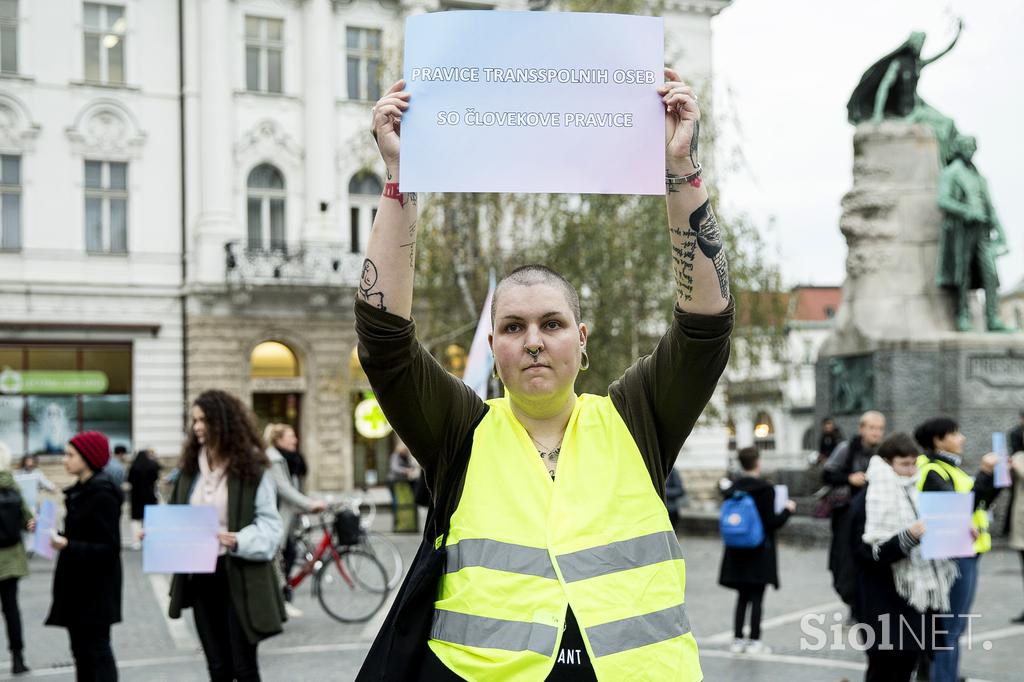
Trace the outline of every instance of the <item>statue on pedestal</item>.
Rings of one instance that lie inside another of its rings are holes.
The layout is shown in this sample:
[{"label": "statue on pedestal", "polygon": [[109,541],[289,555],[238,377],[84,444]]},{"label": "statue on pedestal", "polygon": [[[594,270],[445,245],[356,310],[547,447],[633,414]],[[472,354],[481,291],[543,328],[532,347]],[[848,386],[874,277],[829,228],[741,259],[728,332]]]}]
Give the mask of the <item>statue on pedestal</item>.
[{"label": "statue on pedestal", "polygon": [[939,266],[937,272],[937,285],[952,290],[956,301],[956,324],[958,331],[972,331],[969,306],[971,290],[984,288],[986,324],[989,331],[1009,331],[999,316],[997,258],[1007,254],[1005,234],[994,209],[985,179],[973,164],[973,156],[977,148],[976,139],[971,136],[958,135],[954,141],[951,160],[939,175],[938,204],[945,216],[939,238]]},{"label": "statue on pedestal", "polygon": [[909,122],[919,122],[933,127],[939,144],[940,162],[943,166],[952,158],[952,146],[957,133],[954,121],[926,103],[917,93],[917,85],[923,68],[944,56],[952,50],[959,38],[964,24],[960,20],[956,35],[948,46],[933,57],[925,59],[920,55],[927,35],[922,32],[913,32],[904,43],[871,66],[862,76],[847,105],[849,122],[855,125],[867,121],[877,124],[887,118],[903,119]]}]

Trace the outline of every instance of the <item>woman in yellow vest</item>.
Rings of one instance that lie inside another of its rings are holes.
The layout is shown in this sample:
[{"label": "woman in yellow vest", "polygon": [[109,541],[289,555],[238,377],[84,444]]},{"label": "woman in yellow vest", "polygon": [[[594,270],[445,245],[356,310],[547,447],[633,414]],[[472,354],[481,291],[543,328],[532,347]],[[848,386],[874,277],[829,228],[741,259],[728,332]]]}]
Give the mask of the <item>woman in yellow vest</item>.
[{"label": "woman in yellow vest", "polygon": [[980,470],[974,479],[960,468],[966,438],[955,421],[944,416],[923,421],[914,431],[914,438],[925,450],[918,462],[920,477],[917,488],[922,491],[939,491],[965,493],[973,491],[975,508],[973,518],[976,537],[974,548],[977,555],[955,559],[959,575],[951,588],[949,613],[938,616],[935,625],[938,638],[931,667],[931,681],[936,682],[957,682],[959,678],[959,637],[966,628],[977,586],[979,557],[991,548],[987,509],[999,491],[994,486],[993,472],[997,459],[993,452],[982,457]]},{"label": "woman in yellow vest", "polygon": [[[685,568],[663,501],[665,478],[727,364],[733,315],[725,252],[697,158],[699,110],[694,92],[668,69],[665,83],[656,88],[665,105],[666,198],[676,289],[674,321],[652,354],[638,360],[601,396],[574,393],[575,376],[588,368],[587,335],[575,287],[547,266],[529,266],[515,270],[499,283],[493,298],[491,347],[506,396],[485,402],[443,370],[417,342],[411,317],[417,214],[417,196],[399,193],[399,121],[411,102],[401,80],[374,106],[372,129],[389,175],[369,243],[355,309],[361,363],[391,424],[422,466],[435,499],[444,497],[447,468],[460,452],[470,451],[465,475],[455,489],[457,499],[445,545],[447,558],[434,610],[421,680],[701,680],[702,674],[684,600]],[[367,662],[359,679],[383,679]]]}]

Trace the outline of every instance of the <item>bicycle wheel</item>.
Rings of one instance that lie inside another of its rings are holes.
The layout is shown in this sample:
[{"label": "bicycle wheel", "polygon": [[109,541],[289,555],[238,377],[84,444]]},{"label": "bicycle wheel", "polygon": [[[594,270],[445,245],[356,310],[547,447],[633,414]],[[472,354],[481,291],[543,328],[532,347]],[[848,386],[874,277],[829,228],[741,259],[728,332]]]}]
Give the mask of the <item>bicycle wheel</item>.
[{"label": "bicycle wheel", "polygon": [[364,534],[360,543],[360,547],[378,559],[385,569],[388,579],[387,588],[394,589],[403,577],[404,563],[401,554],[395,544],[383,534],[371,531]]},{"label": "bicycle wheel", "polygon": [[318,599],[324,610],[333,618],[341,622],[356,623],[366,621],[380,609],[388,595],[386,572],[378,560],[366,552],[356,549],[345,548],[339,551],[340,560],[328,559],[316,574],[315,582]]}]

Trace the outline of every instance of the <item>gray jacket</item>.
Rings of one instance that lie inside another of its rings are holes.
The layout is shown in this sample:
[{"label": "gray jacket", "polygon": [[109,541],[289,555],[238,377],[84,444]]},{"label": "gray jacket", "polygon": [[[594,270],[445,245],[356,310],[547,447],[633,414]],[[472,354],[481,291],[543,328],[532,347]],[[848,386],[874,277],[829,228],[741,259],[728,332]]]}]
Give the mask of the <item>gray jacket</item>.
[{"label": "gray jacket", "polygon": [[271,462],[270,472],[273,478],[277,492],[278,507],[282,518],[282,540],[286,539],[290,530],[296,513],[310,511],[314,501],[300,491],[292,484],[287,462],[279,451],[274,447],[269,447],[266,452]]}]

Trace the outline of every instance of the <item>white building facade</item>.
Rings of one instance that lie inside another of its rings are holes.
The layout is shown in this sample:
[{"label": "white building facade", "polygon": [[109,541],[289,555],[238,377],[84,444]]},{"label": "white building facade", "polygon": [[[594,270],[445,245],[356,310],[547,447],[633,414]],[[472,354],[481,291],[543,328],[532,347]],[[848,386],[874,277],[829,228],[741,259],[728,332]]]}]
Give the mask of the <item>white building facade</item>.
[{"label": "white building facade", "polygon": [[[100,427],[128,446],[150,445],[166,456],[180,449],[187,404],[206,388],[226,388],[253,406],[260,420],[294,424],[311,469],[311,487],[342,488],[383,480],[392,441],[364,439],[353,427],[353,409],[370,391],[354,357],[352,295],[383,183],[383,169],[368,131],[370,106],[400,73],[404,19],[412,14],[452,9],[557,10],[557,4],[521,1],[489,3],[368,0],[115,0],[103,1],[0,2],[0,186],[3,196],[0,254],[0,370],[7,366],[7,381],[0,380],[0,436],[18,453],[38,450],[50,431]],[[731,0],[694,0],[665,6],[666,59],[698,86],[710,82],[711,21]],[[24,380],[37,391],[47,377],[26,372],[71,372],[41,395],[25,394]],[[101,393],[96,371],[108,378]]]},{"label": "white building facade", "polygon": [[150,446],[165,454],[181,447],[183,390],[182,275],[178,54],[174,3],[131,0],[109,4],[65,0],[0,2],[0,153],[2,157],[2,226],[0,236],[0,437],[16,456],[28,452],[63,452],[64,441],[80,429],[100,429],[109,434],[114,445]]}]

